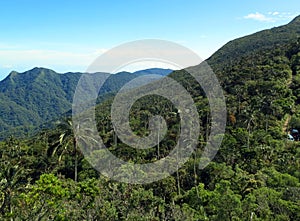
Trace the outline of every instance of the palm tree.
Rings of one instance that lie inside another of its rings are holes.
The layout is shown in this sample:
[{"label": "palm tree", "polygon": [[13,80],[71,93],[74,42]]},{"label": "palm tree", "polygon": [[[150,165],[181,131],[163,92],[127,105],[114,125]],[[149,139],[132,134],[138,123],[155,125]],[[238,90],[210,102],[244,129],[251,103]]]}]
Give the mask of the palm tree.
[{"label": "palm tree", "polygon": [[73,127],[73,123],[71,119],[67,119],[59,122],[58,126],[58,130],[54,137],[58,137],[59,138],[54,140],[54,141],[48,150],[48,152],[52,157],[56,155],[59,151],[60,153],[58,158],[59,164],[61,161],[63,156],[69,152],[73,151],[74,155],[75,155],[74,170],[74,181],[77,182],[78,170],[78,156],[77,139],[74,135]]}]

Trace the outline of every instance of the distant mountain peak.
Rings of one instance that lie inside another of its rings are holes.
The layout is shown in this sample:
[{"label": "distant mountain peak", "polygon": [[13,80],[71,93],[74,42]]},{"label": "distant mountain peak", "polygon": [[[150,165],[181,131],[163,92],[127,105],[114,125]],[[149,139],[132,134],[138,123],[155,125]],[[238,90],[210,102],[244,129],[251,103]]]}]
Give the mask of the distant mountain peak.
[{"label": "distant mountain peak", "polygon": [[3,81],[13,81],[13,80],[19,73],[16,71],[11,71],[9,74]]},{"label": "distant mountain peak", "polygon": [[46,68],[42,67],[35,67],[33,68],[32,69],[25,72],[24,73],[32,72],[36,72],[41,73],[42,72],[46,72],[57,73],[51,69]]},{"label": "distant mountain peak", "polygon": [[148,69],[136,71],[132,73],[134,74],[141,75],[154,74],[158,75],[165,76],[171,73],[172,72],[174,71],[170,69],[156,68],[148,68]]},{"label": "distant mountain peak", "polygon": [[9,74],[3,81],[5,81],[5,79],[10,79],[14,78],[19,75],[28,74],[33,75],[31,76],[36,76],[41,74],[42,73],[46,72],[47,73],[56,73],[56,72],[50,69],[41,67],[35,67],[27,71],[23,72],[11,71]]},{"label": "distant mountain peak", "polygon": [[7,76],[12,77],[13,77],[19,74],[17,71],[11,71],[9,75]]}]

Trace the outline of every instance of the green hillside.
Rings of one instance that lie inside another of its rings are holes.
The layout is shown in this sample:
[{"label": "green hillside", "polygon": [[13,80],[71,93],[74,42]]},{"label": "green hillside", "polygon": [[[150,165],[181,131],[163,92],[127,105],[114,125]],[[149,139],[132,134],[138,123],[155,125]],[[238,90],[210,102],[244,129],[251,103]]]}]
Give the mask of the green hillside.
[{"label": "green hillside", "polygon": [[13,72],[6,78],[0,82],[1,106],[1,120],[5,122],[5,125],[0,125],[0,133],[2,138],[9,134],[20,135],[25,132],[28,132],[35,127],[43,123],[54,119],[58,117],[63,113],[69,110],[75,88],[80,75],[79,73],[58,74],[52,70],[41,68],[36,68],[22,73]]},{"label": "green hillside", "polygon": [[[0,139],[13,135],[19,137],[23,134],[30,134],[32,130],[41,125],[54,120],[60,117],[66,112],[70,110],[73,99],[73,95],[79,79],[82,73],[70,73],[60,74],[48,69],[42,68],[35,68],[23,73],[11,72],[7,78],[0,82],[0,101],[1,105],[0,126]],[[108,93],[111,93],[120,89],[124,84],[137,77],[147,74],[154,74],[165,75],[171,72],[171,70],[163,69],[156,69],[151,70],[146,70],[135,73],[124,72],[109,76],[109,77],[103,86],[99,94],[103,96]],[[108,74],[104,74],[98,73],[99,75],[108,76]]]},{"label": "green hillside", "polygon": [[270,29],[261,31],[251,35],[239,38],[231,41],[226,44],[208,59],[209,63],[220,65],[225,65],[239,60],[241,56],[249,55],[252,53],[256,53],[260,50],[273,50],[273,47],[277,45],[282,45],[288,43],[297,39],[300,35],[300,15],[292,20],[289,24],[283,26],[277,27]]}]

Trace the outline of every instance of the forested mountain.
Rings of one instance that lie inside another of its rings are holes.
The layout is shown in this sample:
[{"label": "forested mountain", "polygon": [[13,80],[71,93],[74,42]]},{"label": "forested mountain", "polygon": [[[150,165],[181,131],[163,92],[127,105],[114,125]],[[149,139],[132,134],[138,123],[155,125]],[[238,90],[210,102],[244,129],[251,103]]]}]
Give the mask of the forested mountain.
[{"label": "forested mountain", "polygon": [[0,130],[3,137],[9,134],[13,134],[14,128],[19,134],[28,132],[33,128],[44,122],[52,120],[69,110],[75,88],[80,77],[80,73],[76,73],[58,74],[52,70],[41,68],[35,68],[31,70],[23,73],[11,72],[7,78],[0,82],[0,93],[2,97],[1,102],[1,120],[5,124],[1,124],[1,128]]},{"label": "forested mountain", "polygon": [[289,24],[283,26],[277,27],[270,29],[261,31],[254,34],[236,39],[229,42],[222,47],[214,54],[208,59],[209,62],[216,65],[224,65],[223,62],[228,64],[229,63],[239,59],[242,56],[246,56],[252,53],[256,53],[260,50],[273,50],[274,45],[282,45],[293,41],[299,37],[300,33],[300,16],[295,17]]},{"label": "forested mountain", "polygon": [[[81,74],[82,73],[71,73],[59,74],[52,70],[43,68],[36,68],[22,73],[12,72],[4,80],[0,82],[0,102],[1,106],[0,115],[0,140],[10,135],[19,136],[23,134],[30,134],[34,128],[42,124],[53,120],[62,116],[62,114],[70,110],[75,89]],[[101,89],[100,94],[101,95],[118,91],[124,84],[137,77],[142,75],[149,74],[166,75],[172,71],[168,69],[147,69],[135,73],[123,72],[111,75]],[[104,73],[103,73],[103,75],[109,75]]]},{"label": "forested mountain", "polygon": [[[287,133],[290,128],[300,129],[300,16],[287,25],[263,31],[230,42],[214,54],[208,61],[213,70],[218,77],[225,94],[228,120],[223,142],[215,158],[203,169],[198,169],[199,161],[211,127],[210,112],[207,99],[196,80],[184,70],[172,72],[169,76],[179,82],[192,96],[198,111],[201,131],[198,145],[192,157],[177,172],[162,180],[143,185],[119,183],[108,179],[95,170],[83,156],[74,138],[73,123],[70,119],[60,123],[56,129],[42,131],[35,137],[22,140],[8,139],[0,144],[1,161],[0,182],[0,213],[4,219],[27,220],[182,220],[252,220],[300,220],[300,142],[286,140]],[[143,164],[156,161],[168,155],[178,141],[180,122],[178,111],[171,102],[161,96],[147,96],[138,100],[132,107],[130,114],[130,126],[135,134],[142,137],[148,135],[149,116],[162,115],[168,125],[168,130],[163,140],[152,149],[136,149],[122,143],[115,134],[111,121],[111,111],[112,98],[108,99],[96,106],[96,118],[99,134],[108,148],[112,153],[125,161]],[[121,177],[133,168],[122,167],[123,173],[117,174]],[[95,156],[101,156],[103,152],[95,150]]]}]

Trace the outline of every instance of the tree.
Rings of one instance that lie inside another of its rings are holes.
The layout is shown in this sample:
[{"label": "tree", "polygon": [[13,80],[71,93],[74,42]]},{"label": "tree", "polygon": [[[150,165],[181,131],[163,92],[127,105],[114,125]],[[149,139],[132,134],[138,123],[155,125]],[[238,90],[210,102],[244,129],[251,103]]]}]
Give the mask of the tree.
[{"label": "tree", "polygon": [[[58,129],[54,136],[56,138],[49,147],[48,152],[49,153],[53,156],[57,154],[59,152],[58,162],[60,163],[64,155],[69,154],[67,153],[73,152],[74,156],[75,156],[74,163],[74,178],[75,182],[77,182],[78,172],[78,155],[79,151],[77,145],[78,144],[77,140],[78,138],[74,135],[74,131],[73,124],[70,118],[65,120],[58,123]],[[76,126],[79,127],[79,125]]]}]

